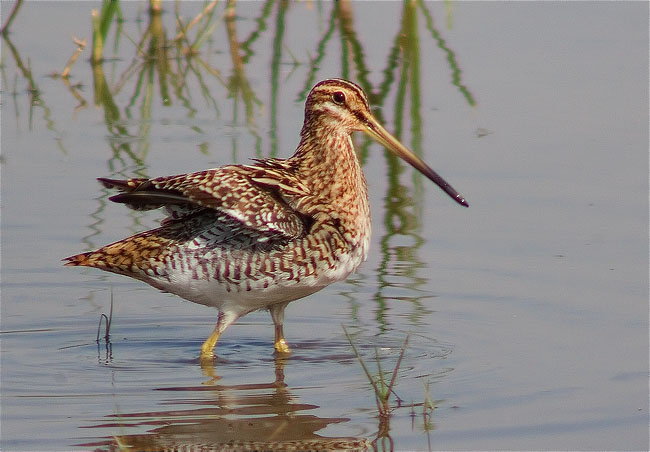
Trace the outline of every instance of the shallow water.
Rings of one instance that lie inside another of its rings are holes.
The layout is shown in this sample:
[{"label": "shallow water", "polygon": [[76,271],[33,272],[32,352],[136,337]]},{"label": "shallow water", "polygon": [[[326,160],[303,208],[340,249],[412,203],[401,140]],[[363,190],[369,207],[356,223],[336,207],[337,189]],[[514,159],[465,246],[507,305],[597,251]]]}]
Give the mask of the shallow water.
[{"label": "shallow water", "polygon": [[[226,7],[218,3],[213,17],[189,33],[206,32],[196,57],[174,59],[175,47],[168,47],[168,77],[161,82],[161,66],[143,63],[133,48],[152,23],[145,4],[123,3],[123,26],[117,45],[111,28],[101,71],[93,72],[87,47],[72,68],[69,85],[49,74],[62,70],[75,48],[70,35],[91,40],[91,3],[26,3],[22,5],[2,46],[2,297],[0,324],[2,450],[108,449],[130,444],[140,451],[184,446],[345,449],[452,449],[648,449],[648,6],[644,3],[415,3],[345,3],[337,11],[332,3],[238,3],[236,22],[224,22]],[[381,147],[357,137],[370,190],[374,232],[370,259],[350,278],[288,307],[285,332],[294,353],[284,361],[272,356],[273,327],[267,312],[250,314],[229,329],[218,345],[215,366],[200,366],[197,350],[214,326],[217,312],[156,291],[138,282],[92,270],[63,268],[60,259],[154,226],[161,215],[135,213],[111,202],[94,178],[174,174],[267,156],[289,157],[298,140],[305,92],[316,80],[341,75],[363,84],[382,120],[468,199],[471,207],[463,210],[411,169],[386,158]],[[391,373],[409,336],[387,422],[378,417],[373,391],[344,333],[344,326],[373,374],[378,360]],[[114,300],[109,342],[95,342],[100,315],[108,312]],[[168,39],[176,34],[174,5],[166,2],[161,24]],[[179,4],[185,22],[200,12],[201,2]],[[13,4],[2,2],[4,21]],[[235,41],[243,60],[231,57]]]}]

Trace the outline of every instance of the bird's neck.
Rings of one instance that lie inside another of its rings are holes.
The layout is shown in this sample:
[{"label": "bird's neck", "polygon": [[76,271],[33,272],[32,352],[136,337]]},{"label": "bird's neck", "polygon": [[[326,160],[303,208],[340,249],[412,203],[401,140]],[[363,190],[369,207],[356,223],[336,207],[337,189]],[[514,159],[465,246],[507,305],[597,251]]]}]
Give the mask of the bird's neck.
[{"label": "bird's neck", "polygon": [[363,202],[367,202],[367,191],[365,179],[348,131],[326,126],[318,127],[310,127],[306,124],[301,132],[301,140],[296,152],[292,158],[295,162],[302,180],[309,181],[313,193],[321,197],[332,199],[347,199],[354,196],[361,197]]},{"label": "bird's neck", "polygon": [[338,127],[311,127],[306,123],[301,133],[301,140],[296,152],[290,159],[300,178],[310,190],[310,195],[298,202],[305,213],[321,220],[335,225],[343,234],[350,247],[356,250],[359,260],[365,260],[369,245],[371,226],[369,204],[366,181],[353,146],[350,133]]}]

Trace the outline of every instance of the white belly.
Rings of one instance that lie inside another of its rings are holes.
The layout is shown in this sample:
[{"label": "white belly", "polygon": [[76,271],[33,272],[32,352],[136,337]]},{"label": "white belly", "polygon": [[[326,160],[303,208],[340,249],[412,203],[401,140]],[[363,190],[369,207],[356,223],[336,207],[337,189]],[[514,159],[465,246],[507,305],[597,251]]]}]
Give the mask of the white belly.
[{"label": "white belly", "polygon": [[255,310],[267,308],[269,305],[293,301],[314,293],[334,282],[343,280],[355,270],[366,257],[366,247],[362,246],[340,256],[335,266],[329,268],[324,265],[312,273],[297,277],[281,272],[269,276],[246,278],[235,281],[220,280],[202,271],[191,271],[187,268],[166,268],[167,278],[143,278],[146,282],[157,288],[174,294],[193,302],[223,310],[234,311],[242,315]]}]

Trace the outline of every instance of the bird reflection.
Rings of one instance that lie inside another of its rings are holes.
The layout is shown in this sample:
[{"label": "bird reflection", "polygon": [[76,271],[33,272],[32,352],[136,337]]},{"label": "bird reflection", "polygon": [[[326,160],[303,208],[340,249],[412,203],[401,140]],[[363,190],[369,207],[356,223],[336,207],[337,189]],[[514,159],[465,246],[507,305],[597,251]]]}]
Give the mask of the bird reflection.
[{"label": "bird reflection", "polygon": [[[194,387],[159,388],[159,390],[187,394],[187,397],[175,398],[162,402],[174,406],[164,411],[113,414],[108,416],[109,422],[86,427],[89,428],[123,432],[131,427],[141,432],[142,427],[152,427],[145,433],[115,435],[103,440],[77,445],[81,447],[94,447],[103,450],[173,451],[208,450],[262,450],[266,451],[295,450],[342,450],[359,451],[371,448],[370,443],[366,438],[319,436],[317,432],[332,424],[349,422],[346,417],[322,418],[312,413],[320,406],[296,402],[284,382],[284,367],[287,359],[275,358],[275,378],[273,382],[226,385],[215,383],[219,380],[214,369],[202,368],[209,380],[205,384]],[[300,414],[308,409],[311,414]],[[184,405],[192,408],[182,409]]]}]

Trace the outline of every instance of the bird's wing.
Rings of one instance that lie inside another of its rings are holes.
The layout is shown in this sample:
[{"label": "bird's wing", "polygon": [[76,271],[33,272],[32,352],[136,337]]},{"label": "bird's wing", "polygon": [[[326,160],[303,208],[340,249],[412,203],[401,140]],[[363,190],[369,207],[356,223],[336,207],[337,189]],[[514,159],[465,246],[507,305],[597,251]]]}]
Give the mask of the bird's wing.
[{"label": "bird's wing", "polygon": [[133,209],[146,210],[165,207],[170,215],[168,221],[181,220],[185,217],[201,209],[212,209],[226,214],[246,227],[267,234],[277,233],[288,238],[298,237],[304,234],[309,226],[309,219],[291,207],[289,200],[308,194],[308,189],[292,174],[280,166],[250,165],[232,165],[199,172],[151,179],[133,179],[122,181],[107,179],[99,179],[102,184],[109,188],[116,188],[122,192],[109,198],[113,201],[126,204]]}]

